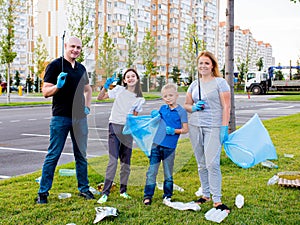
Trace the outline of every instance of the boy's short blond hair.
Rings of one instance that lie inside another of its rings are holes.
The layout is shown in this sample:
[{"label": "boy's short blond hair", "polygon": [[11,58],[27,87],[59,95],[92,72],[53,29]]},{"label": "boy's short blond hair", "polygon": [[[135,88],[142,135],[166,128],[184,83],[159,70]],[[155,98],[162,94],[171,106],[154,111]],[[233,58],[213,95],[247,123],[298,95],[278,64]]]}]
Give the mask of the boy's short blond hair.
[{"label": "boy's short blond hair", "polygon": [[168,83],[166,84],[162,87],[161,92],[165,91],[166,90],[172,89],[177,92],[177,85],[174,83]]}]

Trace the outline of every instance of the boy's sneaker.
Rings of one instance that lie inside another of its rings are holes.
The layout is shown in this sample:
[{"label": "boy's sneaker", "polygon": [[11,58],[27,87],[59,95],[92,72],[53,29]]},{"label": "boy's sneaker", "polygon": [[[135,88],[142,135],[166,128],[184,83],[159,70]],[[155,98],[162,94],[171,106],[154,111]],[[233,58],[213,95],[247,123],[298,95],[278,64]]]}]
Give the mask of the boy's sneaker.
[{"label": "boy's sneaker", "polygon": [[101,204],[106,202],[108,197],[106,194],[104,194],[99,198],[100,199],[96,202],[99,203]]},{"label": "boy's sneaker", "polygon": [[131,195],[130,197],[126,192],[122,193],[121,192],[120,196],[126,199],[131,199]]},{"label": "boy's sneaker", "polygon": [[88,190],[89,191],[83,192],[82,192],[78,195],[85,198],[86,200],[95,199],[95,198],[92,192]]},{"label": "boy's sneaker", "polygon": [[169,197],[165,197],[163,200],[163,202],[164,204],[171,203],[171,198]]},{"label": "boy's sneaker", "polygon": [[47,199],[47,195],[45,194],[38,194],[38,196],[35,200],[36,203],[39,204],[44,204],[48,203]]}]

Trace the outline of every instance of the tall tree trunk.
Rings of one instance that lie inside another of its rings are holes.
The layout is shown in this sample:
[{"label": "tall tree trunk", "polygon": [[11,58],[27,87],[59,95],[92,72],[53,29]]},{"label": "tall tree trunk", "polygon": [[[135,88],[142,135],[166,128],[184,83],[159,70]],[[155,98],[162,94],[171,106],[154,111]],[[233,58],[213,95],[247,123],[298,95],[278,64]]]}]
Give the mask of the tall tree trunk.
[{"label": "tall tree trunk", "polygon": [[230,133],[236,130],[236,121],[235,112],[234,91],[234,0],[227,0],[226,17],[226,33],[225,54],[225,78],[227,81],[230,87],[231,95],[231,109],[230,113],[229,130]]},{"label": "tall tree trunk", "polygon": [[11,87],[10,80],[10,65],[8,62],[7,67],[7,90],[6,88],[7,96],[7,104],[10,104],[10,85]]}]

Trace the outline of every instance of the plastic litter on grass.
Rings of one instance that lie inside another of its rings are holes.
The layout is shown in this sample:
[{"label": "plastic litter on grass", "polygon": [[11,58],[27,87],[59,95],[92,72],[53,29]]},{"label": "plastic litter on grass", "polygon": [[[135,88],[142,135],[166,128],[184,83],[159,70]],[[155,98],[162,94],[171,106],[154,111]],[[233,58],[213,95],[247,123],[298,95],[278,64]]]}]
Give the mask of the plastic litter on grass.
[{"label": "plastic litter on grass", "polygon": [[72,196],[71,193],[59,193],[58,196],[59,199],[63,199],[70,198]]},{"label": "plastic litter on grass", "polygon": [[76,170],[74,169],[60,169],[59,171],[59,175],[62,176],[75,176],[76,174]]},{"label": "plastic litter on grass", "polygon": [[103,218],[110,216],[116,216],[114,217],[118,216],[119,213],[117,209],[112,207],[95,207],[96,213],[96,217],[93,223],[95,224],[102,220],[103,220]]},{"label": "plastic litter on grass", "polygon": [[244,196],[240,194],[238,194],[235,199],[235,204],[237,207],[238,208],[242,208],[244,204]]},{"label": "plastic litter on grass", "polygon": [[199,204],[192,202],[185,203],[183,202],[173,202],[169,200],[166,199],[166,197],[163,201],[163,205],[164,204],[172,208],[179,210],[188,210],[199,211],[201,210],[201,206],[200,208]]},{"label": "plastic litter on grass", "polygon": [[[180,192],[184,192],[184,189],[183,188],[179,186],[174,183],[173,186],[173,190],[179,191]],[[156,182],[156,186],[159,190],[163,190],[163,182]]]},{"label": "plastic litter on grass", "polygon": [[215,208],[210,209],[208,212],[205,213],[205,217],[207,220],[215,222],[220,223],[228,216],[228,214],[224,209],[223,211],[219,209],[218,210]]}]

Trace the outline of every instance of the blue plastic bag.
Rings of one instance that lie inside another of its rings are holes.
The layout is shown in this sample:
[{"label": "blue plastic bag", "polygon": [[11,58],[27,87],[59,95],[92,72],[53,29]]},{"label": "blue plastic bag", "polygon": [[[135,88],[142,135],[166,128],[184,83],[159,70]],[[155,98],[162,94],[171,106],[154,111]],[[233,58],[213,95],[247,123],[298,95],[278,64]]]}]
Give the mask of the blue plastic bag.
[{"label": "blue plastic bag", "polygon": [[243,168],[248,168],[252,167],[257,164],[266,160],[277,159],[276,151],[268,132],[262,123],[258,115],[256,113],[248,122],[239,129],[230,134],[227,141],[224,144],[224,148],[227,155],[234,163]]},{"label": "blue plastic bag", "polygon": [[161,118],[161,116],[159,115],[152,117],[151,115],[135,116],[131,114],[130,113],[127,117],[126,123],[123,130],[123,134],[131,134],[134,140],[138,146],[149,158],[153,141],[153,140],[158,129]]}]

